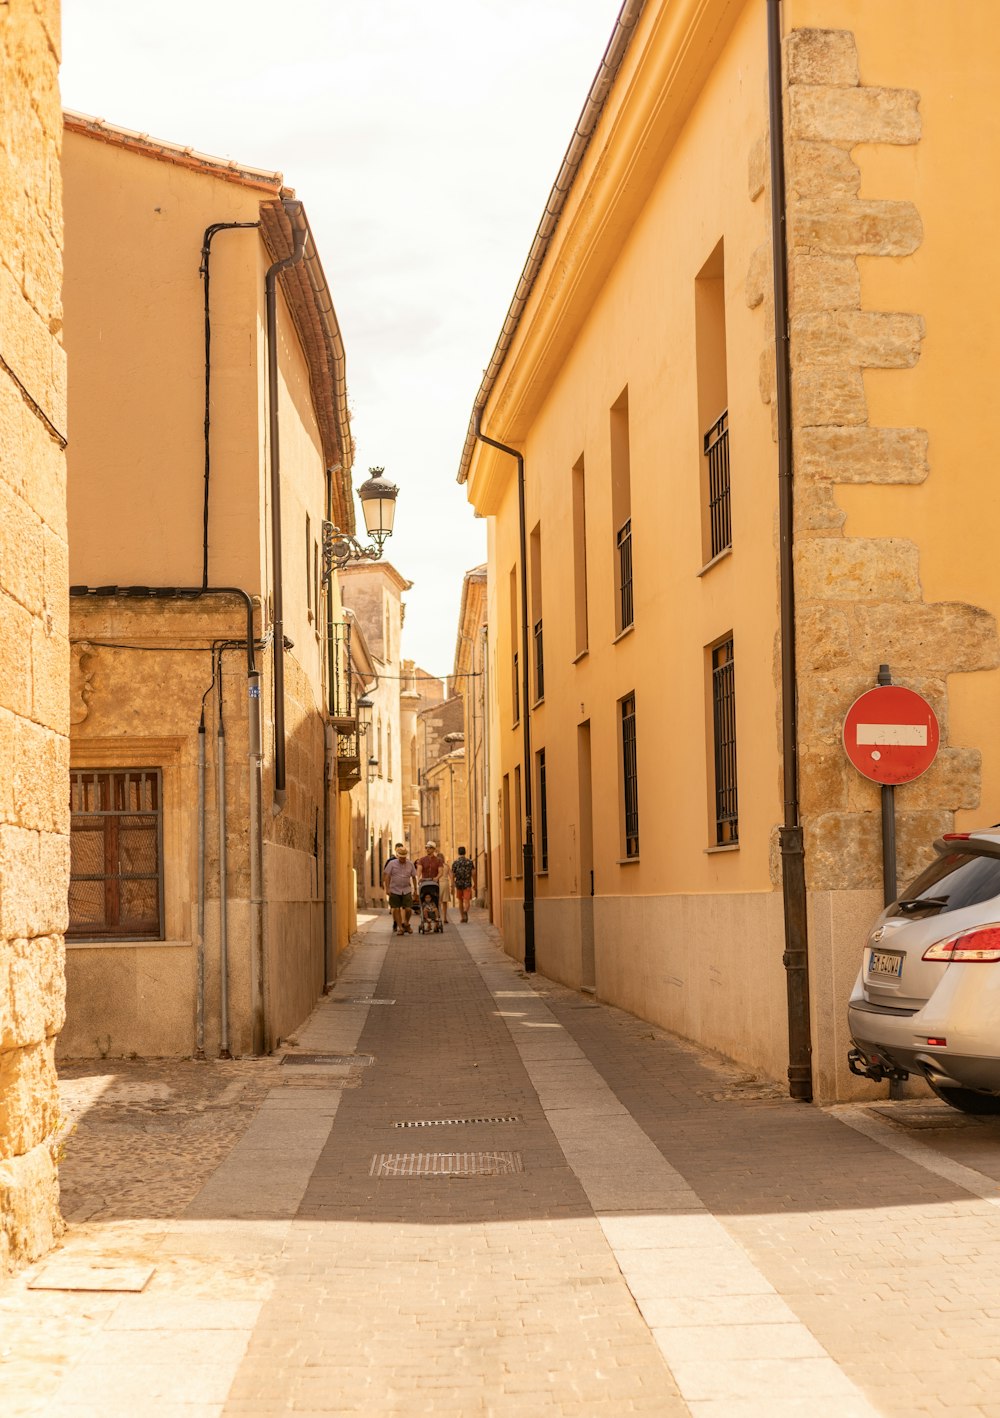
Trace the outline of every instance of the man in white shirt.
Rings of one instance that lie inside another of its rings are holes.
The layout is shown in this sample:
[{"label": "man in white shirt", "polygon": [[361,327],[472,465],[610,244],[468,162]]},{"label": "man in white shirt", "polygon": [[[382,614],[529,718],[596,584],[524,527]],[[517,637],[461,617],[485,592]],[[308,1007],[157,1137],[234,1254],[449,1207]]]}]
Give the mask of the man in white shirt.
[{"label": "man in white shirt", "polygon": [[406,846],[398,841],[395,845],[395,856],[386,863],[383,873],[383,886],[388,896],[394,922],[394,933],[413,934],[409,924],[417,878],[413,863],[409,860]]}]

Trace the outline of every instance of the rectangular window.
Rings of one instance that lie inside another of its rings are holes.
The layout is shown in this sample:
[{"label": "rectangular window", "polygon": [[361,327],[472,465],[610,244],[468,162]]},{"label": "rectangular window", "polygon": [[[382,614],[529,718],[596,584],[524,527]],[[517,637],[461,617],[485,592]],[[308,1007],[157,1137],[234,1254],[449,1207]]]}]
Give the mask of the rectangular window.
[{"label": "rectangular window", "polygon": [[537,770],[536,774],[538,805],[538,829],[539,871],[548,871],[547,801],[546,790],[546,756],[545,749],[540,749],[536,755]]},{"label": "rectangular window", "polygon": [[514,872],[515,877],[521,877],[523,873],[523,830],[521,768],[519,764],[514,770],[514,809],[515,813]]},{"label": "rectangular window", "polygon": [[519,644],[518,631],[519,623],[517,611],[517,570],[516,565],[511,568],[509,579],[509,617],[512,675],[513,723],[518,724],[520,716],[520,689],[518,645]]},{"label": "rectangular window", "polygon": [[502,785],[502,828],[503,862],[504,877],[509,880],[512,874],[511,823],[510,788],[509,775],[504,775]]},{"label": "rectangular window", "polygon": [[71,866],[68,937],[88,939],[163,939],[162,810],[161,772],[157,768],[107,771],[80,770],[71,772]]},{"label": "rectangular window", "polygon": [[710,552],[712,559],[731,545],[730,482],[728,428],[728,410],[725,410],[704,435],[704,453],[707,463],[709,510]]},{"label": "rectangular window", "polygon": [[311,520],[309,514],[305,516],[305,561],[307,604],[307,615],[311,622],[313,618],[312,567],[312,551]]},{"label": "rectangular window", "polygon": [[314,539],[313,546],[313,570],[314,600],[317,628],[319,627],[321,598],[320,592],[321,580],[321,569],[319,544]]},{"label": "rectangular window", "polygon": [[634,692],[620,700],[623,803],[623,842],[625,858],[634,858],[639,856],[639,828],[637,754],[635,713],[635,697]]},{"label": "rectangular window", "polygon": [[631,486],[628,388],[626,388],[615,402],[610,413],[612,493],[612,505],[616,591],[615,624],[616,634],[621,634],[634,623],[631,518]]},{"label": "rectangular window", "polygon": [[531,532],[529,553],[530,557],[532,622],[533,636],[535,703],[544,699],[544,668],[543,645],[542,605],[541,533],[539,523]]},{"label": "rectangular window", "polygon": [[737,769],[733,639],[731,636],[711,650],[716,844],[726,845],[738,843]]},{"label": "rectangular window", "polygon": [[728,397],[724,243],[720,240],[698,274],[695,284],[696,363],[702,521],[702,560],[705,565],[731,547],[730,480],[728,429]]},{"label": "rectangular window", "polygon": [[572,468],[572,495],[575,605],[575,651],[577,658],[587,651],[589,642],[587,576],[585,478],[585,467],[583,455]]}]

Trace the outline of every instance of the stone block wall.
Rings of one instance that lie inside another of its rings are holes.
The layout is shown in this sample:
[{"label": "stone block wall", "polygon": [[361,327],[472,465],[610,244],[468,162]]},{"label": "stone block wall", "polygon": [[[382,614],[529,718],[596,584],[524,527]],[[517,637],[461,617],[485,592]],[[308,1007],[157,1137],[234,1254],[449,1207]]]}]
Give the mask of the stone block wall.
[{"label": "stone block wall", "polygon": [[0,8],[0,545],[0,1275],[44,1253],[62,1231],[52,1139],[59,1120],[53,1047],[64,1018],[63,940],[68,886],[68,641],[65,459],[66,397],[65,362],[61,342],[62,217],[59,163],[61,135],[58,4],[53,0],[10,0]]},{"label": "stone block wall", "polygon": [[[881,884],[880,791],[850,768],[842,747],[842,720],[853,699],[873,685],[880,662],[888,662],[896,679],[928,697],[941,722],[942,748],[928,774],[896,795],[900,882],[924,865],[932,837],[951,828],[955,810],[979,805],[980,751],[950,743],[947,676],[1000,666],[1000,642],[994,617],[978,605],[924,600],[918,544],[900,537],[852,536],[836,494],[838,485],[902,486],[922,483],[931,473],[928,431],[920,427],[874,427],[869,418],[864,377],[867,370],[907,370],[919,361],[925,325],[920,312],[863,310],[859,258],[907,258],[923,243],[922,217],[912,201],[862,197],[855,145],[917,145],[921,138],[920,93],[861,84],[856,39],[852,32],[800,29],[787,36],[784,52],[789,301],[795,494],[795,570],[801,783],[808,886],[814,891],[872,890]],[[752,307],[771,302],[769,244],[755,253],[747,274],[747,303]],[[760,201],[768,188],[766,136],[750,153],[749,196]],[[774,344],[761,353],[761,394],[774,411]]]}]

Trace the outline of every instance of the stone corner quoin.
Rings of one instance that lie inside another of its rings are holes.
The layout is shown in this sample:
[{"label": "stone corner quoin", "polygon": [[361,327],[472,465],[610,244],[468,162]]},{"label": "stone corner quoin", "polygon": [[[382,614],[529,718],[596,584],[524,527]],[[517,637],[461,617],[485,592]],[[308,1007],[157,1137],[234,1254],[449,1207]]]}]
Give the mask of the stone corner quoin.
[{"label": "stone corner quoin", "polygon": [[[857,258],[904,260],[920,248],[924,234],[922,216],[912,201],[859,197],[861,174],[854,149],[876,144],[917,145],[922,133],[919,92],[862,84],[856,37],[848,31],[796,30],[784,40],[790,340],[796,492],[796,556],[797,650],[800,666],[813,674],[800,699],[800,733],[810,747],[801,764],[809,881],[812,890],[872,889],[880,882],[879,789],[847,774],[838,729],[852,700],[873,682],[879,663],[888,661],[897,679],[928,691],[942,722],[943,752],[932,770],[917,784],[899,791],[900,876],[918,869],[932,836],[953,826],[955,810],[979,805],[981,765],[979,752],[947,744],[947,677],[1000,666],[1000,639],[994,617],[978,606],[924,601],[918,544],[892,535],[855,537],[836,497],[837,486],[915,486],[933,476],[931,438],[926,428],[873,426],[863,385],[865,370],[905,371],[918,365],[926,330],[921,312],[864,310]],[[766,300],[763,255],[747,273],[747,305]],[[773,355],[764,351],[760,389],[765,403],[773,401]],[[759,156],[751,155],[749,189],[754,199],[767,179]]]},{"label": "stone corner quoin", "polygon": [[45,1253],[61,1233],[54,1140],[60,1122],[53,1048],[64,1019],[64,938],[69,868],[67,785],[69,656],[68,652],[65,455],[65,358],[60,339],[62,218],[59,175],[62,121],[57,78],[59,19],[57,0],[37,0],[34,5],[11,6],[0,29],[0,82],[18,151],[0,150],[5,171],[5,201],[0,207],[0,321],[5,335],[0,377],[0,1047],[0,1277]]}]

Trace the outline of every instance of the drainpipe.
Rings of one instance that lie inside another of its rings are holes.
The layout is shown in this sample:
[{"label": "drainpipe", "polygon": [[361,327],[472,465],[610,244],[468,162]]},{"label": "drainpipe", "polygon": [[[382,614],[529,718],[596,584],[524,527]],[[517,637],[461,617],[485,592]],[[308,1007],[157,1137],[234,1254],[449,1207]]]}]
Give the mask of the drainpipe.
[{"label": "drainpipe", "polygon": [[227,882],[227,825],[226,760],[223,703],[224,695],[222,653],[220,649],[219,656],[217,753],[217,798],[219,873],[220,1025],[220,1059],[231,1059],[229,1038],[228,969],[228,905]]},{"label": "drainpipe", "polygon": [[479,894],[493,921],[493,912],[490,813],[491,791],[489,754],[490,750],[489,701],[489,647],[488,626],[484,625],[482,629],[483,648],[482,653],[482,722],[483,744],[483,818],[485,859],[483,880],[479,884]]},{"label": "drainpipe", "polygon": [[203,706],[198,731],[197,789],[198,797],[197,899],[196,1013],[196,1037],[195,1058],[204,1060],[205,1024],[205,843],[206,821],[206,732]]},{"label": "drainpipe", "polygon": [[199,273],[204,282],[204,335],[205,393],[204,416],[204,482],[203,505],[203,588],[207,588],[209,581],[209,502],[211,467],[210,439],[211,391],[211,329],[210,306],[210,262],[212,241],[219,231],[241,229],[259,229],[260,221],[250,222],[224,222],[211,224],[204,232]]},{"label": "drainpipe", "polygon": [[782,873],[789,1054],[788,1075],[790,1096],[801,1101],[813,1100],[806,889],[803,834],[799,805],[797,692],[793,542],[794,496],[787,260],[786,205],[784,171],[780,0],[768,0],[767,12],[771,206],[776,356],[776,404],[778,439],[779,511],[779,571],[782,741],[784,822],[779,831]]},{"label": "drainpipe", "polygon": [[535,889],[533,856],[531,735],[529,633],[524,463],[523,455],[515,449],[486,436],[481,430],[481,411],[476,411],[475,435],[478,440],[514,458],[517,462],[521,588],[522,648],[521,657],[522,671],[521,675],[525,813],[525,840],[523,846],[524,918],[525,940],[524,969],[530,973],[535,971]]},{"label": "drainpipe", "polygon": [[[286,745],[285,740],[283,594],[278,391],[277,302],[277,275],[302,260],[308,233],[306,225],[293,223],[293,250],[291,255],[272,264],[265,273],[266,333],[268,354],[268,400],[272,556],[273,685],[274,703],[274,790],[272,812],[276,815],[282,811],[286,797]],[[285,210],[291,218],[301,213],[301,202],[285,202]]]}]

